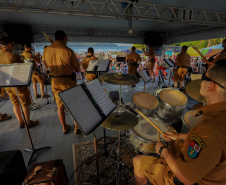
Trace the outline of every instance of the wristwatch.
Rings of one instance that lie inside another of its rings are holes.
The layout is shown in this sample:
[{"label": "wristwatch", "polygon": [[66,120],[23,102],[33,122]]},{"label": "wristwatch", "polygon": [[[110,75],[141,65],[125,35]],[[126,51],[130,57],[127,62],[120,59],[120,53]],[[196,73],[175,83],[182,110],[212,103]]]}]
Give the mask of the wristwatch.
[{"label": "wristwatch", "polygon": [[160,156],[164,148],[167,148],[167,146],[162,146],[159,150],[159,152]]}]

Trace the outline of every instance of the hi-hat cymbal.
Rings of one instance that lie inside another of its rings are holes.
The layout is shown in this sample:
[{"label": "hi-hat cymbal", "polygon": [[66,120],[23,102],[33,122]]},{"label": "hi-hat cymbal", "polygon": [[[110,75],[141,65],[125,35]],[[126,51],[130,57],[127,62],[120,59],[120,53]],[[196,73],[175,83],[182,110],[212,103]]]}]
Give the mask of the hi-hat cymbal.
[{"label": "hi-hat cymbal", "polygon": [[108,83],[118,85],[134,85],[140,82],[139,78],[134,75],[121,73],[105,73],[100,76],[100,78],[101,80]]},{"label": "hi-hat cymbal", "polygon": [[203,97],[200,93],[201,84],[202,80],[200,79],[196,80],[194,80],[190,82],[186,85],[186,91],[189,96],[198,101],[205,103],[206,101],[205,97]]},{"label": "hi-hat cymbal", "polygon": [[109,116],[102,124],[103,127],[113,130],[127,130],[132,128],[138,124],[138,118],[133,114],[127,111],[123,111],[125,112],[118,112],[120,113],[114,112],[109,115]]}]

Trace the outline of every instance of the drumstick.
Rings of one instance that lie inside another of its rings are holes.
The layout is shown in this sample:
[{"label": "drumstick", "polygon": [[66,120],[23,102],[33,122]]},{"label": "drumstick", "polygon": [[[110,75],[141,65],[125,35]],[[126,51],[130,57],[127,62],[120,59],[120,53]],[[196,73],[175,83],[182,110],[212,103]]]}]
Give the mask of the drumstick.
[{"label": "drumstick", "polygon": [[[160,132],[158,130],[158,138],[159,142],[161,142],[160,137]],[[157,121],[157,125],[159,129],[159,123]]]},{"label": "drumstick", "polygon": [[144,118],[154,127],[160,132],[163,134],[165,133],[161,130],[152,122],[142,113],[136,108],[135,110]]}]

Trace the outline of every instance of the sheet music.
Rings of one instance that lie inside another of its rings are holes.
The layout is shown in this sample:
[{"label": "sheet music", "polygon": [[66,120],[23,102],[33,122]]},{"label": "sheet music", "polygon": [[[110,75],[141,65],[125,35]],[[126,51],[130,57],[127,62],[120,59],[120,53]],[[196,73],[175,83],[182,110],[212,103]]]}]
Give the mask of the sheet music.
[{"label": "sheet music", "polygon": [[108,60],[100,60],[97,71],[103,71],[101,72],[107,71],[107,67],[108,67],[110,61]]},{"label": "sheet music", "polygon": [[96,65],[97,67],[99,63],[99,60],[90,60],[89,64],[86,70],[87,71],[94,71]]},{"label": "sheet music", "polygon": [[98,79],[91,81],[86,83],[86,85],[91,94],[105,115],[106,117],[115,107],[114,103],[111,101],[107,94],[104,90]]},{"label": "sheet music", "polygon": [[144,81],[146,83],[152,79],[147,75],[146,71],[142,70],[137,72],[139,73],[141,77]]},{"label": "sheet music", "polygon": [[85,135],[87,135],[100,123],[102,119],[100,115],[81,86],[77,86],[72,88],[65,91],[59,93],[59,95],[62,101],[67,108],[70,113],[76,121],[79,126],[83,131]]},{"label": "sheet music", "polygon": [[21,63],[23,64],[14,63],[16,64],[0,65],[0,86],[4,87],[11,86],[20,86],[25,85],[23,86],[29,85],[31,78],[32,69],[33,65],[32,63]]}]

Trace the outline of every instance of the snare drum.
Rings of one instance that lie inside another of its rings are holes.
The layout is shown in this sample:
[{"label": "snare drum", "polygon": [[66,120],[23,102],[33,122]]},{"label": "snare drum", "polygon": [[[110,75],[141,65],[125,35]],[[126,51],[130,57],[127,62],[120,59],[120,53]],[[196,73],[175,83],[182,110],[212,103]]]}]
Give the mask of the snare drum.
[{"label": "snare drum", "polygon": [[134,105],[134,109],[135,107],[137,108],[143,113],[146,115],[151,116],[153,116],[155,112],[155,109],[157,109],[159,103],[157,98],[150,94],[145,92],[139,92],[135,94],[134,94],[132,98],[132,101]]},{"label": "snare drum", "polygon": [[183,112],[185,108],[187,103],[187,99],[186,95],[179,91],[171,89],[164,89],[166,90],[162,90],[159,94],[159,108],[157,112],[157,115],[166,122],[170,124],[179,122]]},{"label": "snare drum", "polygon": [[180,132],[184,133],[188,133],[192,127],[193,127],[202,119],[203,115],[202,115],[195,117],[195,115],[197,112],[197,110],[192,110],[194,111],[190,111],[184,114],[182,118],[183,123],[182,127],[182,131]]},{"label": "snare drum", "polygon": [[[159,140],[158,139],[158,135],[157,131],[151,124],[147,122],[144,118],[140,117],[139,120],[138,124],[132,129],[130,130],[129,139],[131,143],[134,147],[136,151],[137,152],[141,152],[144,154],[152,153],[156,153],[156,145]],[[156,118],[150,117],[148,115],[148,119],[149,119],[164,132],[168,131],[172,131],[175,132],[175,131],[172,126],[168,126],[165,124],[160,120]],[[160,132],[160,139],[163,143],[165,141]]]}]

